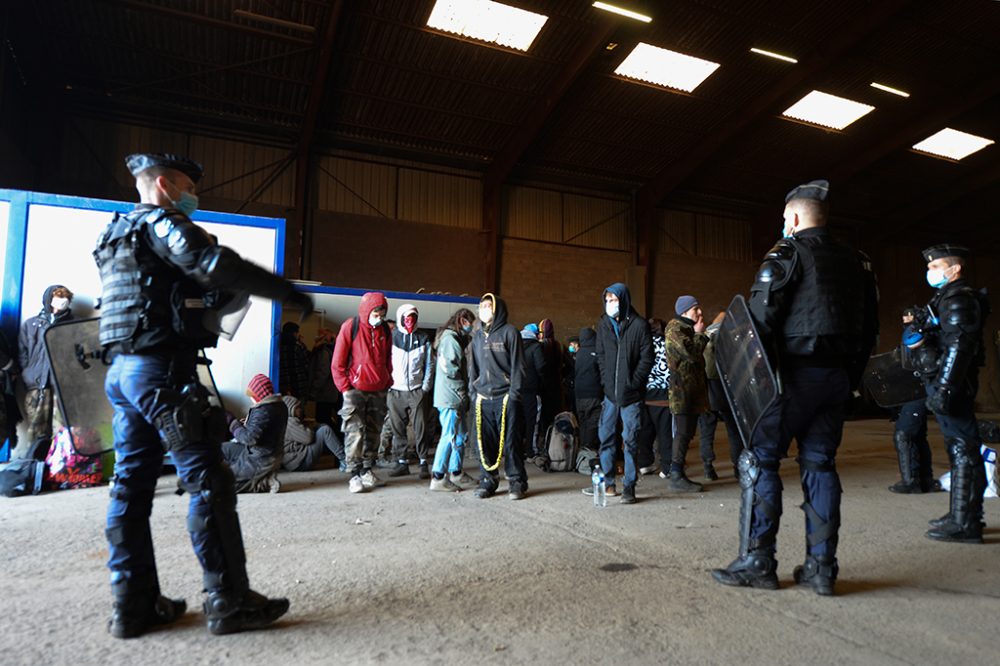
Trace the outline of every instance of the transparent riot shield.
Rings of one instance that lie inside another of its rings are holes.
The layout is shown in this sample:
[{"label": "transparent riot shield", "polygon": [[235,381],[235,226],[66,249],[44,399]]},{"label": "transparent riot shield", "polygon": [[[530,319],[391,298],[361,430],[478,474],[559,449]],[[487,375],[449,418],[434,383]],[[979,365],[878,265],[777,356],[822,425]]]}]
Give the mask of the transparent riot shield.
[{"label": "transparent riot shield", "polygon": [[771,366],[764,346],[754,324],[743,296],[739,295],[731,301],[714,341],[716,363],[722,383],[745,447],[749,447],[754,430],[765,411],[777,398],[780,392],[777,378]]},{"label": "transparent riot shield", "polygon": [[105,394],[104,385],[109,366],[99,341],[99,317],[56,324],[45,330],[44,342],[52,370],[55,387],[56,404],[61,411],[72,438],[74,447],[79,454],[94,456],[112,450],[114,439],[112,430],[113,410]]},{"label": "transparent riot shield", "polygon": [[897,350],[872,356],[867,364],[863,378],[864,385],[874,400],[879,406],[887,408],[926,398],[926,391],[920,376],[916,371],[903,366],[901,353]]}]

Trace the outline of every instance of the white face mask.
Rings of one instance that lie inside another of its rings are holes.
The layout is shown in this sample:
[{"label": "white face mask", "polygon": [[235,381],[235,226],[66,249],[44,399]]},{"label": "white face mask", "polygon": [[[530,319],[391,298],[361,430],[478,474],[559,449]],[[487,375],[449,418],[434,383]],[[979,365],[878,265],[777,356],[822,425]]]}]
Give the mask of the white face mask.
[{"label": "white face mask", "polygon": [[479,307],[479,317],[482,322],[487,325],[491,323],[493,319],[493,310],[490,308]]},{"label": "white face mask", "polygon": [[929,285],[934,288],[940,288],[947,284],[948,279],[945,275],[945,269],[932,269],[927,271],[926,278]]},{"label": "white face mask", "polygon": [[63,297],[53,297],[51,300],[51,306],[54,312],[61,312],[65,310],[69,307],[70,299]]},{"label": "white face mask", "polygon": [[608,316],[613,318],[617,317],[620,311],[620,305],[618,301],[611,301],[606,303],[605,310]]},{"label": "white face mask", "polygon": [[369,316],[368,322],[373,328],[383,323],[383,316],[375,312],[371,312]]}]

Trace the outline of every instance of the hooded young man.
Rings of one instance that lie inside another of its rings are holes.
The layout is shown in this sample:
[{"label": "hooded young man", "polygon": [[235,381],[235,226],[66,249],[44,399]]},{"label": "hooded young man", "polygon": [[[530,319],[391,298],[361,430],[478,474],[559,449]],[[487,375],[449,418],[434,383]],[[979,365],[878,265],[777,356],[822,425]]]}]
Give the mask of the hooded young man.
[{"label": "hooded young man", "polygon": [[[653,364],[653,347],[649,324],[632,308],[630,292],[623,283],[614,283],[603,292],[602,299],[605,311],[597,325],[596,353],[604,392],[599,428],[601,466],[605,477],[608,496],[616,494],[615,470],[616,432],[618,421],[622,421],[625,464],[621,501],[624,505],[636,503],[635,487],[638,470],[636,460],[642,403],[649,374]],[[586,488],[583,493],[590,494],[593,490]]]},{"label": "hooded young man", "polygon": [[231,419],[229,426],[233,437],[231,441],[222,443],[222,455],[235,476],[237,492],[258,492],[266,490],[277,492],[280,488],[276,474],[282,463],[285,432],[288,416],[288,412],[280,394],[275,394],[272,383],[266,375],[257,374],[250,380],[246,392],[253,404],[244,420]]},{"label": "hooded young man", "polygon": [[482,499],[493,497],[499,485],[498,469],[502,461],[509,484],[508,497],[513,500],[522,499],[526,494],[528,487],[524,461],[518,444],[521,426],[518,408],[523,371],[523,352],[522,339],[515,327],[507,322],[507,309],[503,300],[491,293],[487,293],[481,298],[478,315],[482,325],[473,335],[471,361],[469,370],[470,396],[473,401],[475,429],[481,464],[481,479],[474,496]]},{"label": "hooded young man", "polygon": [[362,296],[357,316],[345,321],[340,328],[331,365],[331,371],[336,385],[343,395],[343,406],[340,412],[343,424],[347,468],[352,474],[349,484],[350,493],[358,493],[383,484],[373,471],[377,450],[379,433],[386,416],[386,393],[392,382],[391,333],[385,319],[388,305],[383,293],[369,292]]},{"label": "hooded young man", "polygon": [[388,393],[388,409],[392,438],[393,453],[398,463],[389,473],[393,478],[410,474],[406,451],[408,446],[407,425],[412,425],[419,461],[420,479],[430,479],[427,457],[429,448],[425,432],[432,397],[431,390],[433,383],[433,363],[432,340],[428,333],[418,329],[418,309],[413,305],[408,303],[400,306],[396,313],[397,326],[392,333],[392,385]]},{"label": "hooded young man", "polygon": [[51,378],[51,368],[44,344],[44,334],[50,326],[72,320],[70,306],[74,295],[65,285],[50,285],[44,292],[42,299],[43,306],[39,314],[26,320],[22,325],[18,341],[19,362],[22,369],[21,376],[26,389],[24,408],[27,431],[25,445],[29,446],[39,439],[51,440],[53,431],[53,390]]}]

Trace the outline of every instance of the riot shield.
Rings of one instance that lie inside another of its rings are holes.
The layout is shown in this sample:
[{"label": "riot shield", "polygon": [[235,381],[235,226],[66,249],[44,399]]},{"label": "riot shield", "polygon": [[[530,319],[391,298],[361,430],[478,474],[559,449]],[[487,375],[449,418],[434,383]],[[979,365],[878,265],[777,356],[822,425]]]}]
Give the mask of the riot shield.
[{"label": "riot shield", "polygon": [[897,406],[909,402],[926,398],[926,391],[919,374],[911,369],[904,368],[899,350],[871,356],[863,376],[864,386],[878,405],[885,408]]},{"label": "riot shield", "polygon": [[745,447],[749,448],[754,430],[765,411],[777,398],[780,392],[776,375],[771,367],[762,341],[757,331],[743,296],[738,295],[731,302],[715,338],[714,346],[716,363],[722,383]]},{"label": "riot shield", "polygon": [[109,365],[105,359],[99,339],[99,318],[83,319],[52,325],[44,332],[44,342],[52,370],[52,375],[55,385],[56,404],[62,413],[77,452],[84,455],[98,455],[112,449],[114,440],[112,429],[113,409],[106,396],[104,384]]}]

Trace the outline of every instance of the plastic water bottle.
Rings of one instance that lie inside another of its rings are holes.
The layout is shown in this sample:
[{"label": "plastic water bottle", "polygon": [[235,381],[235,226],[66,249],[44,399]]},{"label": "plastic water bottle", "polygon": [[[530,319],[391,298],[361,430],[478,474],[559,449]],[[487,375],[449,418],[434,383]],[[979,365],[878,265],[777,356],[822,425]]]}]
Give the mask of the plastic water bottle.
[{"label": "plastic water bottle", "polygon": [[601,467],[598,465],[594,467],[592,474],[592,486],[594,507],[606,507],[606,484]]},{"label": "plastic water bottle", "polygon": [[600,475],[600,479],[598,487],[598,491],[597,495],[598,499],[598,507],[607,507],[606,478],[602,471]]}]

